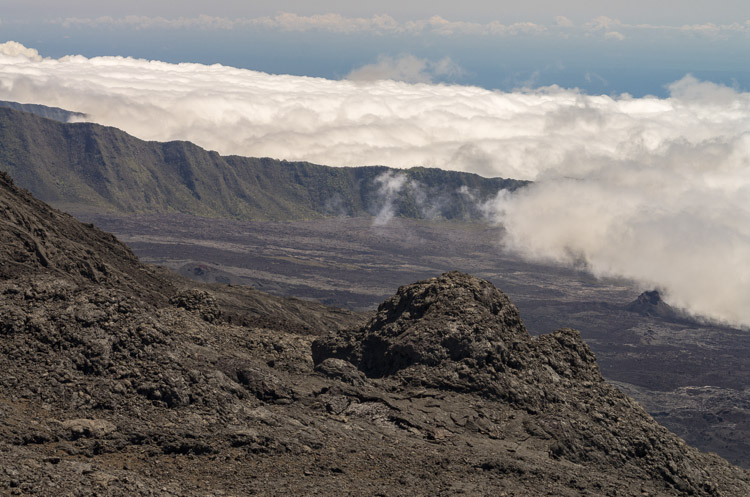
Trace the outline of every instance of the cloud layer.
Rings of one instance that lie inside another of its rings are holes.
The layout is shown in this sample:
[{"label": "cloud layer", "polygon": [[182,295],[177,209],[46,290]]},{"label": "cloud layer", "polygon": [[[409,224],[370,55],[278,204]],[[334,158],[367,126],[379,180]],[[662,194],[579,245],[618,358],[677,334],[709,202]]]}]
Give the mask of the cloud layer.
[{"label": "cloud layer", "polygon": [[[469,87],[390,81],[338,81],[266,74],[217,65],[175,64],[116,57],[43,59],[33,50],[11,43],[0,45],[0,99],[49,105],[86,113],[96,122],[116,126],[142,138],[157,140],[189,140],[223,153],[305,160],[336,166],[378,164],[400,167],[422,165],[537,181],[535,185],[487,206],[507,228],[506,247],[528,257],[584,266],[596,274],[628,277],[666,292],[669,302],[704,316],[750,327],[750,94],[687,77],[671,85],[669,99],[593,96],[555,87],[504,93]],[[601,30],[613,33],[620,28],[600,19]],[[424,62],[424,68],[439,68],[439,63]]]},{"label": "cloud layer", "polygon": [[66,28],[91,27],[144,29],[191,29],[214,30],[268,29],[290,32],[318,31],[342,34],[403,35],[415,36],[434,35],[446,37],[457,36],[488,36],[499,37],[544,34],[554,36],[589,36],[598,33],[610,39],[621,40],[626,39],[625,33],[642,36],[646,33],[685,34],[717,38],[750,34],[750,19],[741,19],[731,23],[709,23],[676,25],[627,23],[604,16],[597,17],[588,22],[577,25],[564,16],[556,16],[554,23],[548,24],[527,21],[506,23],[496,20],[481,22],[457,21],[435,15],[428,18],[400,21],[389,15],[384,14],[367,17],[352,17],[334,13],[307,15],[283,12],[273,16],[253,17],[222,17],[205,15],[173,18],[142,16],[133,15],[122,17],[105,16],[93,18],[70,17],[48,21]]}]

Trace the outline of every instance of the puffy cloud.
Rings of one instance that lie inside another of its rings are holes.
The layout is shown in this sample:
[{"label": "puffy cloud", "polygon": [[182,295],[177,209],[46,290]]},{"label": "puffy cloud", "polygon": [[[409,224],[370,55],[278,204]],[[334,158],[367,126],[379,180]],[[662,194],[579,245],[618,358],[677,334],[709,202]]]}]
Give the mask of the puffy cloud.
[{"label": "puffy cloud", "polygon": [[625,39],[625,36],[621,33],[617,31],[607,31],[604,36],[607,39],[609,39],[621,41]]},{"label": "puffy cloud", "polygon": [[399,23],[389,15],[378,15],[368,18],[352,18],[333,13],[308,16],[302,16],[291,13],[282,13],[272,18],[262,18],[262,24],[267,27],[278,28],[288,31],[298,31],[319,30],[340,33],[358,33],[370,31],[380,34],[400,31]]},{"label": "puffy cloud", "polygon": [[179,17],[170,19],[162,17],[155,17],[130,15],[123,17],[102,16],[97,18],[77,18],[73,17],[58,20],[54,22],[66,28],[77,27],[127,27],[137,29],[190,29],[194,28],[203,29],[233,29],[238,26],[238,22],[232,19],[203,15],[192,18]]},{"label": "puffy cloud", "polygon": [[40,62],[42,58],[36,49],[28,48],[18,42],[10,41],[0,45],[0,50],[2,54],[10,59],[16,59],[22,63],[26,61],[36,62]]},{"label": "puffy cloud", "polygon": [[619,102],[642,117],[636,122],[622,122],[636,116],[605,114],[593,108],[555,119],[557,126],[570,125],[581,131],[590,126],[618,134],[618,129],[631,134],[632,141],[609,142],[605,136],[588,146],[568,151],[554,167],[543,172],[535,184],[514,194],[501,194],[491,206],[495,218],[507,229],[506,248],[528,258],[584,267],[596,275],[624,277],[637,281],[646,289],[661,288],[670,303],[696,315],[736,325],[750,326],[750,200],[750,95],[687,77],[671,86],[673,98],[660,101],[645,99]]},{"label": "puffy cloud", "polygon": [[[704,316],[750,326],[750,138],[750,94],[687,77],[670,85],[670,98],[590,96],[555,87],[506,93],[465,86],[414,84],[385,80],[358,82],[271,75],[218,65],[174,64],[118,57],[42,59],[35,51],[11,42],[0,45],[0,99],[44,104],[84,112],[94,121],[121,128],[141,138],[156,140],[189,140],[222,153],[273,157],[335,165],[387,164],[398,168],[419,165],[535,180],[534,185],[486,206],[507,229],[506,247],[527,257],[583,265],[597,275],[622,276],[665,291],[670,302]],[[386,199],[389,185],[397,186],[398,176],[382,183]]]},{"label": "puffy cloud", "polygon": [[365,81],[369,82],[383,80],[401,81],[411,83],[428,83],[440,78],[454,79],[463,75],[465,71],[448,57],[435,62],[408,54],[395,58],[381,55],[376,63],[363,66],[350,72],[345,78],[354,81]]},{"label": "puffy cloud", "polygon": [[380,34],[402,32],[403,28],[395,19],[387,15],[377,15],[369,18],[355,17],[347,17],[334,13],[303,16],[292,13],[280,13],[273,17],[243,18],[232,18],[203,15],[195,17],[184,17],[172,18],[141,16],[132,15],[123,17],[104,16],[95,18],[79,18],[73,17],[50,21],[66,28],[81,27],[125,27],[135,29],[184,29],[229,30],[249,28],[265,28],[296,32],[316,30],[338,33],[351,33],[372,32]]},{"label": "puffy cloud", "polygon": [[519,22],[507,25],[495,20],[487,23],[481,23],[461,21],[451,21],[439,16],[434,16],[425,20],[409,21],[403,24],[403,30],[410,33],[431,33],[444,36],[464,35],[503,36],[514,36],[520,34],[540,33],[546,31],[548,28],[542,25],[530,22]]}]

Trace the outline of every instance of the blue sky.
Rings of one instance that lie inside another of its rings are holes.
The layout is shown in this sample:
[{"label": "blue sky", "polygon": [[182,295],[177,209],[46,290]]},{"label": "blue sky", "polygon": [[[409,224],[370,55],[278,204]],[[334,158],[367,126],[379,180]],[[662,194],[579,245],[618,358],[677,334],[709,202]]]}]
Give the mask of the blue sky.
[{"label": "blue sky", "polygon": [[[750,85],[750,7],[739,1],[709,2],[693,0],[674,2],[636,0],[631,2],[551,1],[494,3],[473,1],[453,2],[407,2],[385,1],[372,4],[339,1],[215,2],[115,2],[27,0],[4,2],[0,15],[0,41],[13,40],[37,49],[43,56],[58,57],[69,54],[130,56],[172,62],[216,63],[277,74],[306,75],[340,80],[363,66],[378,65],[383,76],[389,76],[388,64],[409,57],[423,61],[426,68],[421,74],[436,82],[447,82],[505,90],[556,84],[568,88],[577,87],[591,94],[667,95],[666,85],[688,74],[745,91]],[[429,71],[447,58],[452,71]],[[409,80],[401,71],[390,76]]]}]

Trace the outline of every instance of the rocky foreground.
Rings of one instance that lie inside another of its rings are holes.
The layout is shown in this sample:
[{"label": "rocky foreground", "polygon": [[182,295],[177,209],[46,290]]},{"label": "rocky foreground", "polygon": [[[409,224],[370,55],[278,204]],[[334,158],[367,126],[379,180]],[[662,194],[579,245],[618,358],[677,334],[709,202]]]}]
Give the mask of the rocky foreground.
[{"label": "rocky foreground", "polygon": [[634,401],[603,381],[594,357],[577,332],[566,329],[536,338],[530,337],[513,303],[488,282],[456,272],[403,287],[368,317],[295,300],[267,296],[251,290],[225,286],[202,287],[140,264],[127,248],[111,236],[52,209],[13,186],[6,174],[0,177],[0,494],[17,495],[330,495],[506,495],[511,496],[652,495],[750,496],[750,474],[713,455],[700,453],[660,426]]}]

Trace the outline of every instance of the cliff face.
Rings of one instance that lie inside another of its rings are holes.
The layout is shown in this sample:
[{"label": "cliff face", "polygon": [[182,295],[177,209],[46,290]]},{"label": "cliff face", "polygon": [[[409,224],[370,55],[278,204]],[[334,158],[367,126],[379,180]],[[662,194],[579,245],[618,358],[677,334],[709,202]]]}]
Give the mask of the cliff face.
[{"label": "cliff face", "polygon": [[[478,205],[503,189],[516,189],[526,182],[434,169],[416,168],[403,171],[382,167],[334,168],[307,163],[220,155],[187,142],[145,142],[114,128],[88,123],[67,124],[0,106],[0,168],[41,199],[70,211],[104,211],[122,214],[147,213],[177,213],[248,220],[288,220],[317,218],[327,216],[363,216],[392,215],[413,218],[472,220],[482,217]],[[385,192],[383,183],[399,175],[398,185]]]},{"label": "cliff face", "polygon": [[528,334],[513,303],[488,282],[456,272],[403,287],[365,323],[359,316],[298,301],[275,298],[231,287],[191,287],[190,283],[142,265],[112,237],[52,209],[13,186],[7,176],[0,174],[0,349],[0,493],[48,495],[279,495],[298,494],[399,495],[680,495],[750,495],[749,475],[715,456],[698,453],[653,421],[638,405],[602,380],[593,355],[576,331],[565,329],[535,339]]}]

